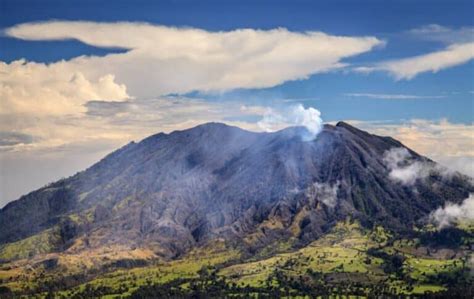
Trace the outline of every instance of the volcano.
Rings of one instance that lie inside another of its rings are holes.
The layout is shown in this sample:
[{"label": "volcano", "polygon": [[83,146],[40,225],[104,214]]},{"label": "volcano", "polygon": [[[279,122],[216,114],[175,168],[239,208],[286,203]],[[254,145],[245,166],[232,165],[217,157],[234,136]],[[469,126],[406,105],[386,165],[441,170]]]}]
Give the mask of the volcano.
[{"label": "volcano", "polygon": [[[257,133],[218,123],[207,123],[187,130],[156,134],[137,143],[133,142],[113,152],[86,170],[32,192],[9,204],[0,211],[0,244],[8,244],[48,231],[55,231],[58,235],[51,247],[53,251],[63,251],[74,245],[76,251],[118,245],[128,248],[147,248],[162,257],[175,258],[212,240],[223,239],[253,251],[279,240],[295,239],[294,246],[304,246],[322,236],[338,222],[348,218],[357,219],[365,228],[380,225],[393,231],[408,231],[416,224],[426,220],[430,212],[448,202],[459,203],[474,190],[471,179],[455,172],[446,177],[435,162],[414,152],[392,138],[376,136],[360,130],[344,122],[326,126],[313,141],[305,141],[301,137],[304,127],[293,127],[271,133]],[[386,153],[397,148],[407,149],[408,160],[428,165],[433,171],[409,185],[390,177],[391,170],[386,160]],[[245,241],[250,234],[254,240],[250,243]]]}]

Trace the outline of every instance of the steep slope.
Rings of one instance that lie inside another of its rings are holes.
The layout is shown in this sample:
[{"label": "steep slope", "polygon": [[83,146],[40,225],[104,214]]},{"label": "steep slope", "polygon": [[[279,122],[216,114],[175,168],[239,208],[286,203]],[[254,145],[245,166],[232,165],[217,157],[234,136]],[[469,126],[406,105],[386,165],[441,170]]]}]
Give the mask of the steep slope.
[{"label": "steep slope", "polygon": [[[359,219],[366,227],[377,223],[393,230],[407,230],[446,201],[461,202],[474,188],[469,178],[458,174],[446,176],[436,171],[409,186],[393,180],[384,157],[392,149],[404,146],[392,138],[371,135],[340,121],[336,126],[326,125],[314,141],[307,142],[300,139],[301,128],[290,128],[274,133],[255,133],[216,123],[205,124],[188,130],[154,135],[138,143],[131,143],[112,153],[85,171],[35,191],[9,204],[0,211],[0,245],[20,240],[48,230],[59,234],[52,244],[52,250],[64,250],[72,246],[79,251],[109,245],[148,248],[167,257],[173,257],[213,238],[223,238],[252,250],[270,244],[276,240],[293,240],[295,245],[303,245],[315,240],[339,221],[349,216]],[[411,160],[438,167],[435,163],[409,150]]]}]

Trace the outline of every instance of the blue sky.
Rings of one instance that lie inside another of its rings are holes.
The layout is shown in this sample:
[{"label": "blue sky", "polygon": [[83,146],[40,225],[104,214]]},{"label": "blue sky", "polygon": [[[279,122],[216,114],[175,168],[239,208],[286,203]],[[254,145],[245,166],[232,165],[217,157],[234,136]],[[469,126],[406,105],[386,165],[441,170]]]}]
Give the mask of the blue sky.
[{"label": "blue sky", "polygon": [[[365,35],[376,36],[387,41],[386,47],[344,60],[354,64],[414,56],[442,49],[443,43],[425,40],[406,34],[409,30],[432,24],[448,27],[454,30],[474,25],[472,1],[325,1],[321,4],[316,1],[199,1],[139,1],[21,1],[1,1],[2,15],[0,19],[0,27],[7,28],[20,23],[53,20],[87,20],[104,22],[135,21],[171,26],[200,28],[211,31],[227,31],[239,28],[269,29],[284,27],[294,31],[322,31],[329,34],[354,36]],[[340,72],[314,75],[307,80],[284,83],[274,87],[261,90],[243,90],[224,98],[228,99],[240,95],[239,101],[252,96],[257,103],[274,97],[317,99],[304,101],[304,105],[313,105],[319,108],[328,120],[346,119],[391,120],[416,118],[433,119],[446,118],[454,122],[469,123],[473,121],[474,111],[472,91],[474,74],[473,62],[469,62],[437,73],[424,73],[411,80],[398,81],[385,74],[376,73],[367,75]],[[0,37],[0,60],[8,62],[22,58],[39,62],[52,62],[62,59],[68,59],[81,55],[105,55],[112,52],[120,52],[124,49],[105,49],[86,45],[78,41],[27,41],[9,37]],[[345,93],[378,93],[411,94],[427,96],[444,96],[444,98],[400,101],[346,97]]]},{"label": "blue sky", "polygon": [[[87,167],[107,153],[131,140],[138,140],[156,132],[187,128],[206,121],[220,121],[250,129],[263,129],[258,123],[269,113],[283,114],[297,104],[320,110],[324,122],[347,120],[374,133],[391,135],[424,154],[448,164],[462,165],[456,169],[473,174],[474,66],[474,5],[472,1],[59,1],[0,0],[0,86],[0,162],[1,166],[0,181],[0,205],[44,184]],[[450,148],[442,147],[449,140]]]}]

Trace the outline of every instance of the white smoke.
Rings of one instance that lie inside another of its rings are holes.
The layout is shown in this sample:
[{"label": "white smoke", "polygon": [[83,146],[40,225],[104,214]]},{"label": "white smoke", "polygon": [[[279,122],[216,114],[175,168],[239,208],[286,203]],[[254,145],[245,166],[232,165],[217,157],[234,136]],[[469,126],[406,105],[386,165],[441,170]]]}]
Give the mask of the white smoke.
[{"label": "white smoke", "polygon": [[433,167],[423,162],[413,160],[411,155],[406,148],[400,147],[398,148],[393,148],[385,152],[383,160],[386,165],[390,170],[389,177],[394,180],[402,183],[408,185],[413,185],[417,179],[422,179],[428,177]]},{"label": "white smoke", "polygon": [[268,108],[264,114],[262,119],[257,123],[259,127],[268,132],[271,132],[279,130],[289,126],[302,126],[306,128],[309,134],[302,137],[307,141],[314,139],[318,133],[323,129],[323,122],[320,116],[321,115],[320,111],[314,108],[310,107],[306,109],[300,104],[297,105],[292,106],[288,109],[283,110],[271,108]]},{"label": "white smoke", "polygon": [[311,198],[315,198],[320,201],[325,205],[330,208],[334,208],[337,203],[337,192],[339,188],[340,183],[339,181],[332,185],[328,183],[322,183],[316,182],[311,185],[306,191],[306,195]]},{"label": "white smoke", "polygon": [[460,205],[449,202],[447,202],[444,208],[439,208],[435,211],[430,214],[430,220],[436,224],[439,229],[450,226],[455,223],[461,221],[470,221],[474,220],[474,194],[470,194],[470,196],[463,201]]}]

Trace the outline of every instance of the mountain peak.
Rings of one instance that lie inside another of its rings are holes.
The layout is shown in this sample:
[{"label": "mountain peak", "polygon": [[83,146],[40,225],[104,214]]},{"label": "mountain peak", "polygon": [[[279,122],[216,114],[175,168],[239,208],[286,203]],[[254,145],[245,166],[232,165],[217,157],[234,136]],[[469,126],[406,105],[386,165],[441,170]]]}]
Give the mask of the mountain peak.
[{"label": "mountain peak", "polygon": [[338,121],[336,125],[336,127],[349,127],[354,128],[354,127],[347,123],[348,122],[342,121]]},{"label": "mountain peak", "polygon": [[239,127],[229,125],[221,122],[208,122],[196,126],[189,129],[218,129],[233,128],[237,128]]},{"label": "mountain peak", "polygon": [[364,136],[371,135],[365,131],[359,129],[354,126],[353,126],[348,123],[343,121],[339,121],[336,125],[337,128],[343,128],[357,135],[362,135]]}]

